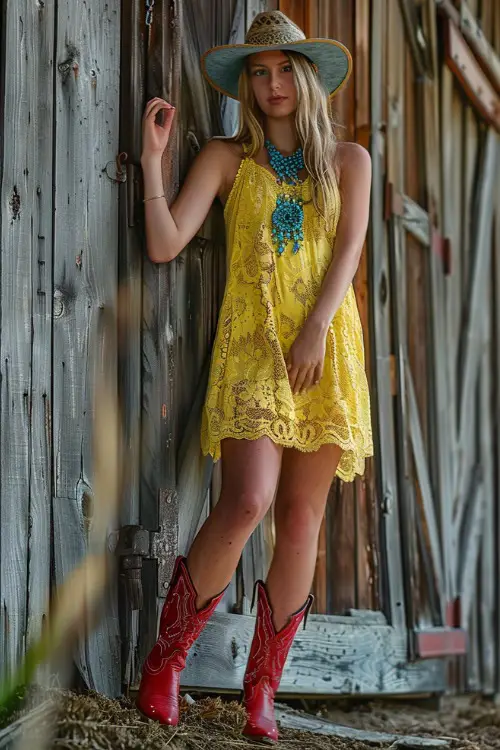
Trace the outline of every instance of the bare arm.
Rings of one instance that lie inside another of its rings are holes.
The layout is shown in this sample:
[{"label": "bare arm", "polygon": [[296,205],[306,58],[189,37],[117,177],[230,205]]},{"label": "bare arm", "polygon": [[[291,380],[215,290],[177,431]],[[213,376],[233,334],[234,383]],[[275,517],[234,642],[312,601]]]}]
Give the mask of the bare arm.
[{"label": "bare arm", "polygon": [[[190,241],[203,223],[220,188],[223,179],[225,159],[225,145],[215,140],[205,146],[195,160],[178,196],[170,208],[164,198],[157,198],[164,193],[161,166],[162,153],[167,145],[175,110],[165,100],[155,99],[150,102],[146,108],[143,123],[143,152],[141,158],[144,176],[145,208],[147,248],[150,259],[157,263],[172,261]],[[160,110],[165,110],[165,117],[163,125],[158,125],[155,121],[157,115]]]},{"label": "bare arm", "polygon": [[359,264],[368,224],[369,214],[371,182],[371,161],[369,153],[358,144],[344,144],[340,153],[340,188],[342,199],[342,208],[336,235],[334,257],[325,276],[320,294],[301,331],[291,348],[288,358],[289,379],[293,392],[303,391],[318,383],[322,377],[326,345],[326,337],[329,326],[344,299]]},{"label": "bare arm", "polygon": [[361,146],[351,143],[344,145],[340,163],[340,188],[342,199],[342,207],[335,240],[335,254],[324,280],[321,292],[315,306],[310,315],[311,322],[321,330],[326,331],[342,302],[353,279],[359,264],[368,225],[369,216],[371,181],[371,159],[369,153]]}]

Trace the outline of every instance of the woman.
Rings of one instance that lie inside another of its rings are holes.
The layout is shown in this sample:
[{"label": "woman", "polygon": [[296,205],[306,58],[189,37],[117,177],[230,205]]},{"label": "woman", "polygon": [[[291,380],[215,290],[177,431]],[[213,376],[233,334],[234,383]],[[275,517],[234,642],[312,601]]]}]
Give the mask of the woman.
[{"label": "woman", "polygon": [[[163,196],[161,156],[168,142],[175,109],[159,98],[148,103],[145,113],[142,164],[144,172],[148,256],[155,262],[169,262],[177,256],[200,228],[216,196],[223,202],[227,234],[228,276],[214,349],[202,429],[202,451],[222,461],[222,492],[218,503],[200,531],[187,557],[178,559],[161,616],[159,639],[145,663],[137,706],[147,715],[174,726],[178,721],[179,681],[188,651],[220,601],[234,572],[246,542],[275,499],[276,544],[267,582],[257,582],[258,600],[256,627],[244,680],[244,698],[248,716],[245,735],[278,739],[273,702],[291,644],[313,601],[309,593],[314,575],[319,531],[329,489],[336,474],[347,482],[363,471],[365,457],[372,454],[369,398],[364,367],[362,331],[352,285],[368,223],[371,168],[369,153],[355,144],[335,142],[329,101],[351,74],[350,54],[340,43],[329,40],[310,40],[283,14],[277,11],[257,15],[243,45],[213,48],[202,60],[205,75],[215,88],[241,102],[241,126],[236,138],[210,141],[199,155],[170,210]],[[155,124],[159,111],[165,110],[164,125]]]}]

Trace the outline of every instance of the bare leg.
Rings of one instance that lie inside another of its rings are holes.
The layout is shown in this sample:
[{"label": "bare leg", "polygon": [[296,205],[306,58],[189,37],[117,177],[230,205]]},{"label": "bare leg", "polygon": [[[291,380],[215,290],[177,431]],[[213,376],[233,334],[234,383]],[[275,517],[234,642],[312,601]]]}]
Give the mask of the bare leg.
[{"label": "bare leg", "polygon": [[229,439],[222,442],[222,489],[219,501],[195,539],[188,556],[187,566],[199,595],[196,605],[199,609],[227,586],[236,568],[244,546],[253,531],[265,515],[273,500],[280,472],[283,449],[266,437],[255,441]]},{"label": "bare leg", "polygon": [[272,564],[268,576],[267,587],[273,612],[275,627],[279,630],[285,626],[290,616],[302,606],[310,592],[316,563],[319,533],[329,491],[341,454],[341,448],[331,445],[324,445],[317,452],[307,454],[294,450],[285,450],[275,508],[276,542]]}]

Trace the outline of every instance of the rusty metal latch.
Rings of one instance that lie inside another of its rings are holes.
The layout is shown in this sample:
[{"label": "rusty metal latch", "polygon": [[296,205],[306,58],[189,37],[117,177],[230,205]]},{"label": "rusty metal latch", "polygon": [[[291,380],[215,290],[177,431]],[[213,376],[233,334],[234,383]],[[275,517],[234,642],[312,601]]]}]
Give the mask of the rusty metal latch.
[{"label": "rusty metal latch", "polygon": [[127,173],[125,163],[128,159],[128,154],[125,152],[120,152],[114,161],[110,161],[106,166],[105,171],[109,179],[118,183],[123,183],[127,181]]}]

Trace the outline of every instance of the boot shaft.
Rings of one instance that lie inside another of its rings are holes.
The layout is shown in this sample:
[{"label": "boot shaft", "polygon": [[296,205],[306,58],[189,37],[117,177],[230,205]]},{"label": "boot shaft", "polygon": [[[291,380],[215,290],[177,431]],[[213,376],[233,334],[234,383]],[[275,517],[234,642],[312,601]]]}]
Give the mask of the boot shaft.
[{"label": "boot shaft", "polygon": [[258,596],[256,624],[250,652],[248,664],[244,680],[245,691],[258,683],[266,682],[274,694],[279,686],[287,657],[298,629],[303,621],[305,627],[308,614],[314,598],[310,595],[303,606],[291,616],[289,621],[280,631],[276,631],[273,620],[273,613],[265,585],[262,581],[257,581],[256,590]]},{"label": "boot shaft", "polygon": [[207,606],[200,610],[196,609],[197,592],[188,570],[185,558],[178,556],[161,615],[158,641],[145,662],[144,670],[150,674],[156,674],[164,668],[166,663],[171,662],[173,666],[180,670],[184,668],[188,651],[199,636],[224,595],[224,591],[210,601]]}]

